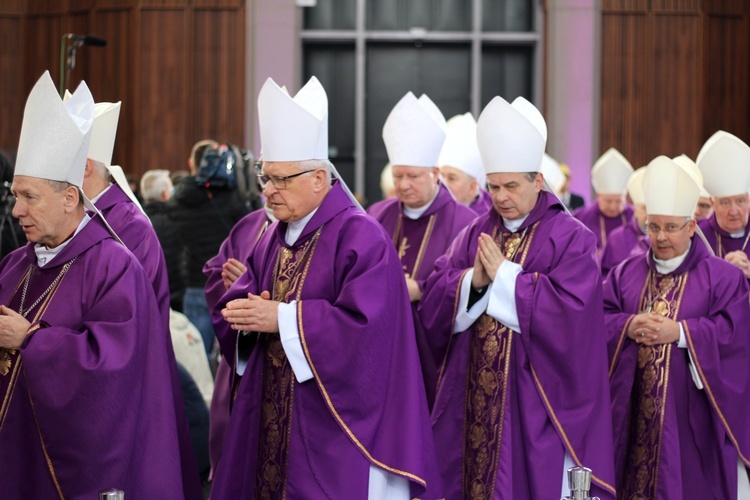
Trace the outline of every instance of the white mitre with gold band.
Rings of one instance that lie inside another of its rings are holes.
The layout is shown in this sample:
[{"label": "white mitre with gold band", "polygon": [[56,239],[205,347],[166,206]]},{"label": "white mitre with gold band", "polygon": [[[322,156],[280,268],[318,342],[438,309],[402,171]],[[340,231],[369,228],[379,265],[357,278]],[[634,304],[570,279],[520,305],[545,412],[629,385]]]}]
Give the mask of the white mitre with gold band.
[{"label": "white mitre with gold band", "polygon": [[634,171],[631,175],[627,184],[627,190],[633,205],[645,205],[645,200],[642,181],[647,167],[644,166]]},{"label": "white mitre with gold band", "polygon": [[687,155],[683,154],[671,159],[679,164],[694,174],[700,181],[700,198],[711,198],[711,196],[706,190],[704,186],[703,178],[702,174],[695,163]]},{"label": "white mitre with gold band", "polygon": [[290,162],[312,160],[328,160],[328,102],[326,92],[317,78],[313,76],[292,99],[285,88],[280,88],[270,77],[266,80],[258,97],[258,114],[263,162]]},{"label": "white mitre with gold band", "polygon": [[410,90],[398,102],[390,112],[383,126],[382,135],[390,163],[395,166],[430,167],[438,167],[438,161],[441,150],[446,137],[447,125],[443,116],[437,107],[427,96],[423,94],[418,100]]},{"label": "white mitre with gold band", "polygon": [[480,186],[485,186],[485,174],[476,138],[476,122],[471,113],[467,112],[453,117],[447,121],[447,134],[436,165],[443,167],[453,167],[465,173],[477,181]]},{"label": "white mitre with gold band", "polygon": [[655,215],[683,217],[692,217],[700,194],[700,179],[691,171],[665,156],[659,156],[649,163],[643,176],[643,187],[646,210],[649,216]]},{"label": "white mitre with gold band", "polygon": [[56,181],[65,181],[81,189],[94,119],[94,100],[86,84],[82,82],[67,102],[63,102],[47,70],[36,83],[30,93],[25,106],[15,169],[15,175],[33,177]]},{"label": "white mitre with gold band", "polygon": [[501,97],[495,96],[482,112],[477,122],[477,142],[486,174],[539,172],[546,144],[547,134],[546,124],[540,112],[526,99],[519,97],[511,105]]},{"label": "white mitre with gold band", "polygon": [[597,194],[605,195],[626,194],[628,181],[634,170],[629,161],[615,148],[611,147],[595,162],[591,172],[592,186]]},{"label": "white mitre with gold band", "polygon": [[704,144],[700,151],[696,160],[696,164],[703,176],[704,185],[707,191],[712,197],[717,198],[747,194],[750,190],[750,147],[740,139],[732,134],[720,130],[710,137]]}]

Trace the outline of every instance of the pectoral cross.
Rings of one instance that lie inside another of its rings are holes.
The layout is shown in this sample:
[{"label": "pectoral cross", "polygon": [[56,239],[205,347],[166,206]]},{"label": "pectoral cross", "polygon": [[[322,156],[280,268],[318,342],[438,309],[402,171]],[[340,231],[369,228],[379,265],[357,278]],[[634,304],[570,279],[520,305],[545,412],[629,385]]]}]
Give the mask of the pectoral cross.
[{"label": "pectoral cross", "polygon": [[401,261],[406,256],[406,252],[410,247],[410,246],[407,241],[406,237],[402,238],[402,239],[398,249],[398,256]]}]

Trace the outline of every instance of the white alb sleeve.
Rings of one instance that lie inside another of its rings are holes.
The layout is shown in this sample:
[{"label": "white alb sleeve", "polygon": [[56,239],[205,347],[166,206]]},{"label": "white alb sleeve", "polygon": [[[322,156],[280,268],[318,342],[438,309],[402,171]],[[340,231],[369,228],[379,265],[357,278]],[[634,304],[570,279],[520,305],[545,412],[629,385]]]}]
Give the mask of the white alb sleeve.
[{"label": "white alb sleeve", "polygon": [[[461,284],[459,295],[459,299],[457,307],[457,313],[452,332],[454,334],[462,332],[470,328],[486,309],[489,301],[489,289],[468,311],[467,309],[473,276],[473,268],[465,274]],[[488,286],[492,289],[492,283]]]},{"label": "white alb sleeve", "polygon": [[297,301],[295,300],[289,303],[280,303],[278,309],[278,324],[282,346],[288,359],[297,380],[300,383],[304,382],[313,378],[313,374],[302,349],[296,317],[297,307]]},{"label": "white alb sleeve", "polygon": [[487,307],[487,313],[491,316],[510,329],[516,332],[521,333],[516,306],[515,292],[516,288],[516,279],[523,269],[521,265],[506,259],[499,267],[489,293],[489,303]]}]

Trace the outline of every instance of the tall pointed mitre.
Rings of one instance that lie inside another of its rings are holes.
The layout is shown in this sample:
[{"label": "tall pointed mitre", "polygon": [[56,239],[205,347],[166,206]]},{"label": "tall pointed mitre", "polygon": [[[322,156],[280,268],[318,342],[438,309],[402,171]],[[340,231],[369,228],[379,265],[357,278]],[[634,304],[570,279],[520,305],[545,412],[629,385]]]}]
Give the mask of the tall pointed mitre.
[{"label": "tall pointed mitre", "polygon": [[447,126],[443,115],[434,103],[424,93],[418,100],[410,90],[399,101],[390,112],[384,124],[382,134],[388,156],[389,162],[395,166],[434,167],[438,166],[438,161],[441,150],[446,137]]},{"label": "tall pointed mitre", "polygon": [[285,88],[281,88],[269,77],[264,84],[258,98],[258,112],[263,160],[269,162],[286,162],[328,159],[328,102],[326,92],[317,78],[313,76],[292,99]]},{"label": "tall pointed mitre", "polygon": [[629,178],[627,185],[627,190],[633,205],[645,205],[645,200],[643,188],[643,177],[647,167],[644,166],[634,171]]},{"label": "tall pointed mitre", "polygon": [[477,181],[480,186],[485,186],[485,177],[476,137],[476,122],[470,112],[460,115],[456,115],[447,121],[447,134],[436,165],[452,167],[462,171]]},{"label": "tall pointed mitre", "polygon": [[93,98],[86,84],[82,82],[66,103],[62,101],[47,70],[38,80],[28,97],[24,113],[16,162],[15,175],[34,177],[57,181],[64,181],[81,188],[94,120],[94,103]]},{"label": "tall pointed mitre", "polygon": [[88,153],[88,157],[107,166],[111,165],[121,105],[121,102],[112,103],[108,102],[95,103],[95,119],[92,132],[91,144]]},{"label": "tall pointed mitre", "polygon": [[678,163],[665,156],[658,156],[646,167],[642,182],[647,215],[655,215],[685,217],[692,217],[700,194],[700,179],[696,176],[694,171],[685,168]]},{"label": "tall pointed mitre", "polygon": [[702,174],[695,163],[687,155],[683,154],[672,159],[674,161],[682,166],[682,167],[691,172],[700,180],[700,197],[705,198],[712,198],[705,188]]},{"label": "tall pointed mitre", "polygon": [[560,166],[559,162],[546,153],[544,153],[541,166],[541,171],[545,180],[554,193],[559,196],[562,189],[566,181],[566,178]]},{"label": "tall pointed mitre", "polygon": [[592,185],[596,193],[603,195],[625,194],[627,189],[628,180],[633,172],[633,168],[629,161],[615,148],[611,146],[595,163],[591,172]]},{"label": "tall pointed mitre", "polygon": [[495,96],[483,110],[477,122],[477,141],[486,174],[499,173],[512,173],[539,172],[546,144],[547,134],[546,124],[540,112],[526,99],[519,97],[510,104],[501,97]]},{"label": "tall pointed mitre", "polygon": [[747,194],[750,190],[750,147],[739,138],[730,133],[720,130],[710,137],[704,144],[700,151],[695,163],[702,174],[706,190],[712,197],[717,198]]}]

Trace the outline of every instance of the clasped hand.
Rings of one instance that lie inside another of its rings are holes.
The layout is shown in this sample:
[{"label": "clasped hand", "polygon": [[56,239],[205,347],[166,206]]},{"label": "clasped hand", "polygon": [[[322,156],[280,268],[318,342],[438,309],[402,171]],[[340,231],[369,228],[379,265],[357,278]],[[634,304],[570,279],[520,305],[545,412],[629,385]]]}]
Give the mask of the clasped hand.
[{"label": "clasped hand", "polygon": [[233,330],[271,333],[275,333],[279,331],[278,322],[278,312],[279,302],[270,300],[270,293],[264,290],[260,295],[256,295],[249,293],[247,298],[237,299],[229,302],[222,311],[222,316],[231,326]]},{"label": "clasped hand", "polygon": [[495,242],[489,234],[481,233],[479,237],[479,243],[474,263],[472,285],[476,289],[481,289],[488,285],[493,281],[500,266],[506,259],[500,248]]},{"label": "clasped hand", "polygon": [[650,346],[673,343],[678,341],[680,336],[679,322],[652,312],[650,313],[642,313],[635,316],[628,329],[628,337],[640,344]]},{"label": "clasped hand", "polygon": [[5,306],[0,306],[0,348],[17,349],[21,346],[28,332],[31,323],[19,313]]}]

